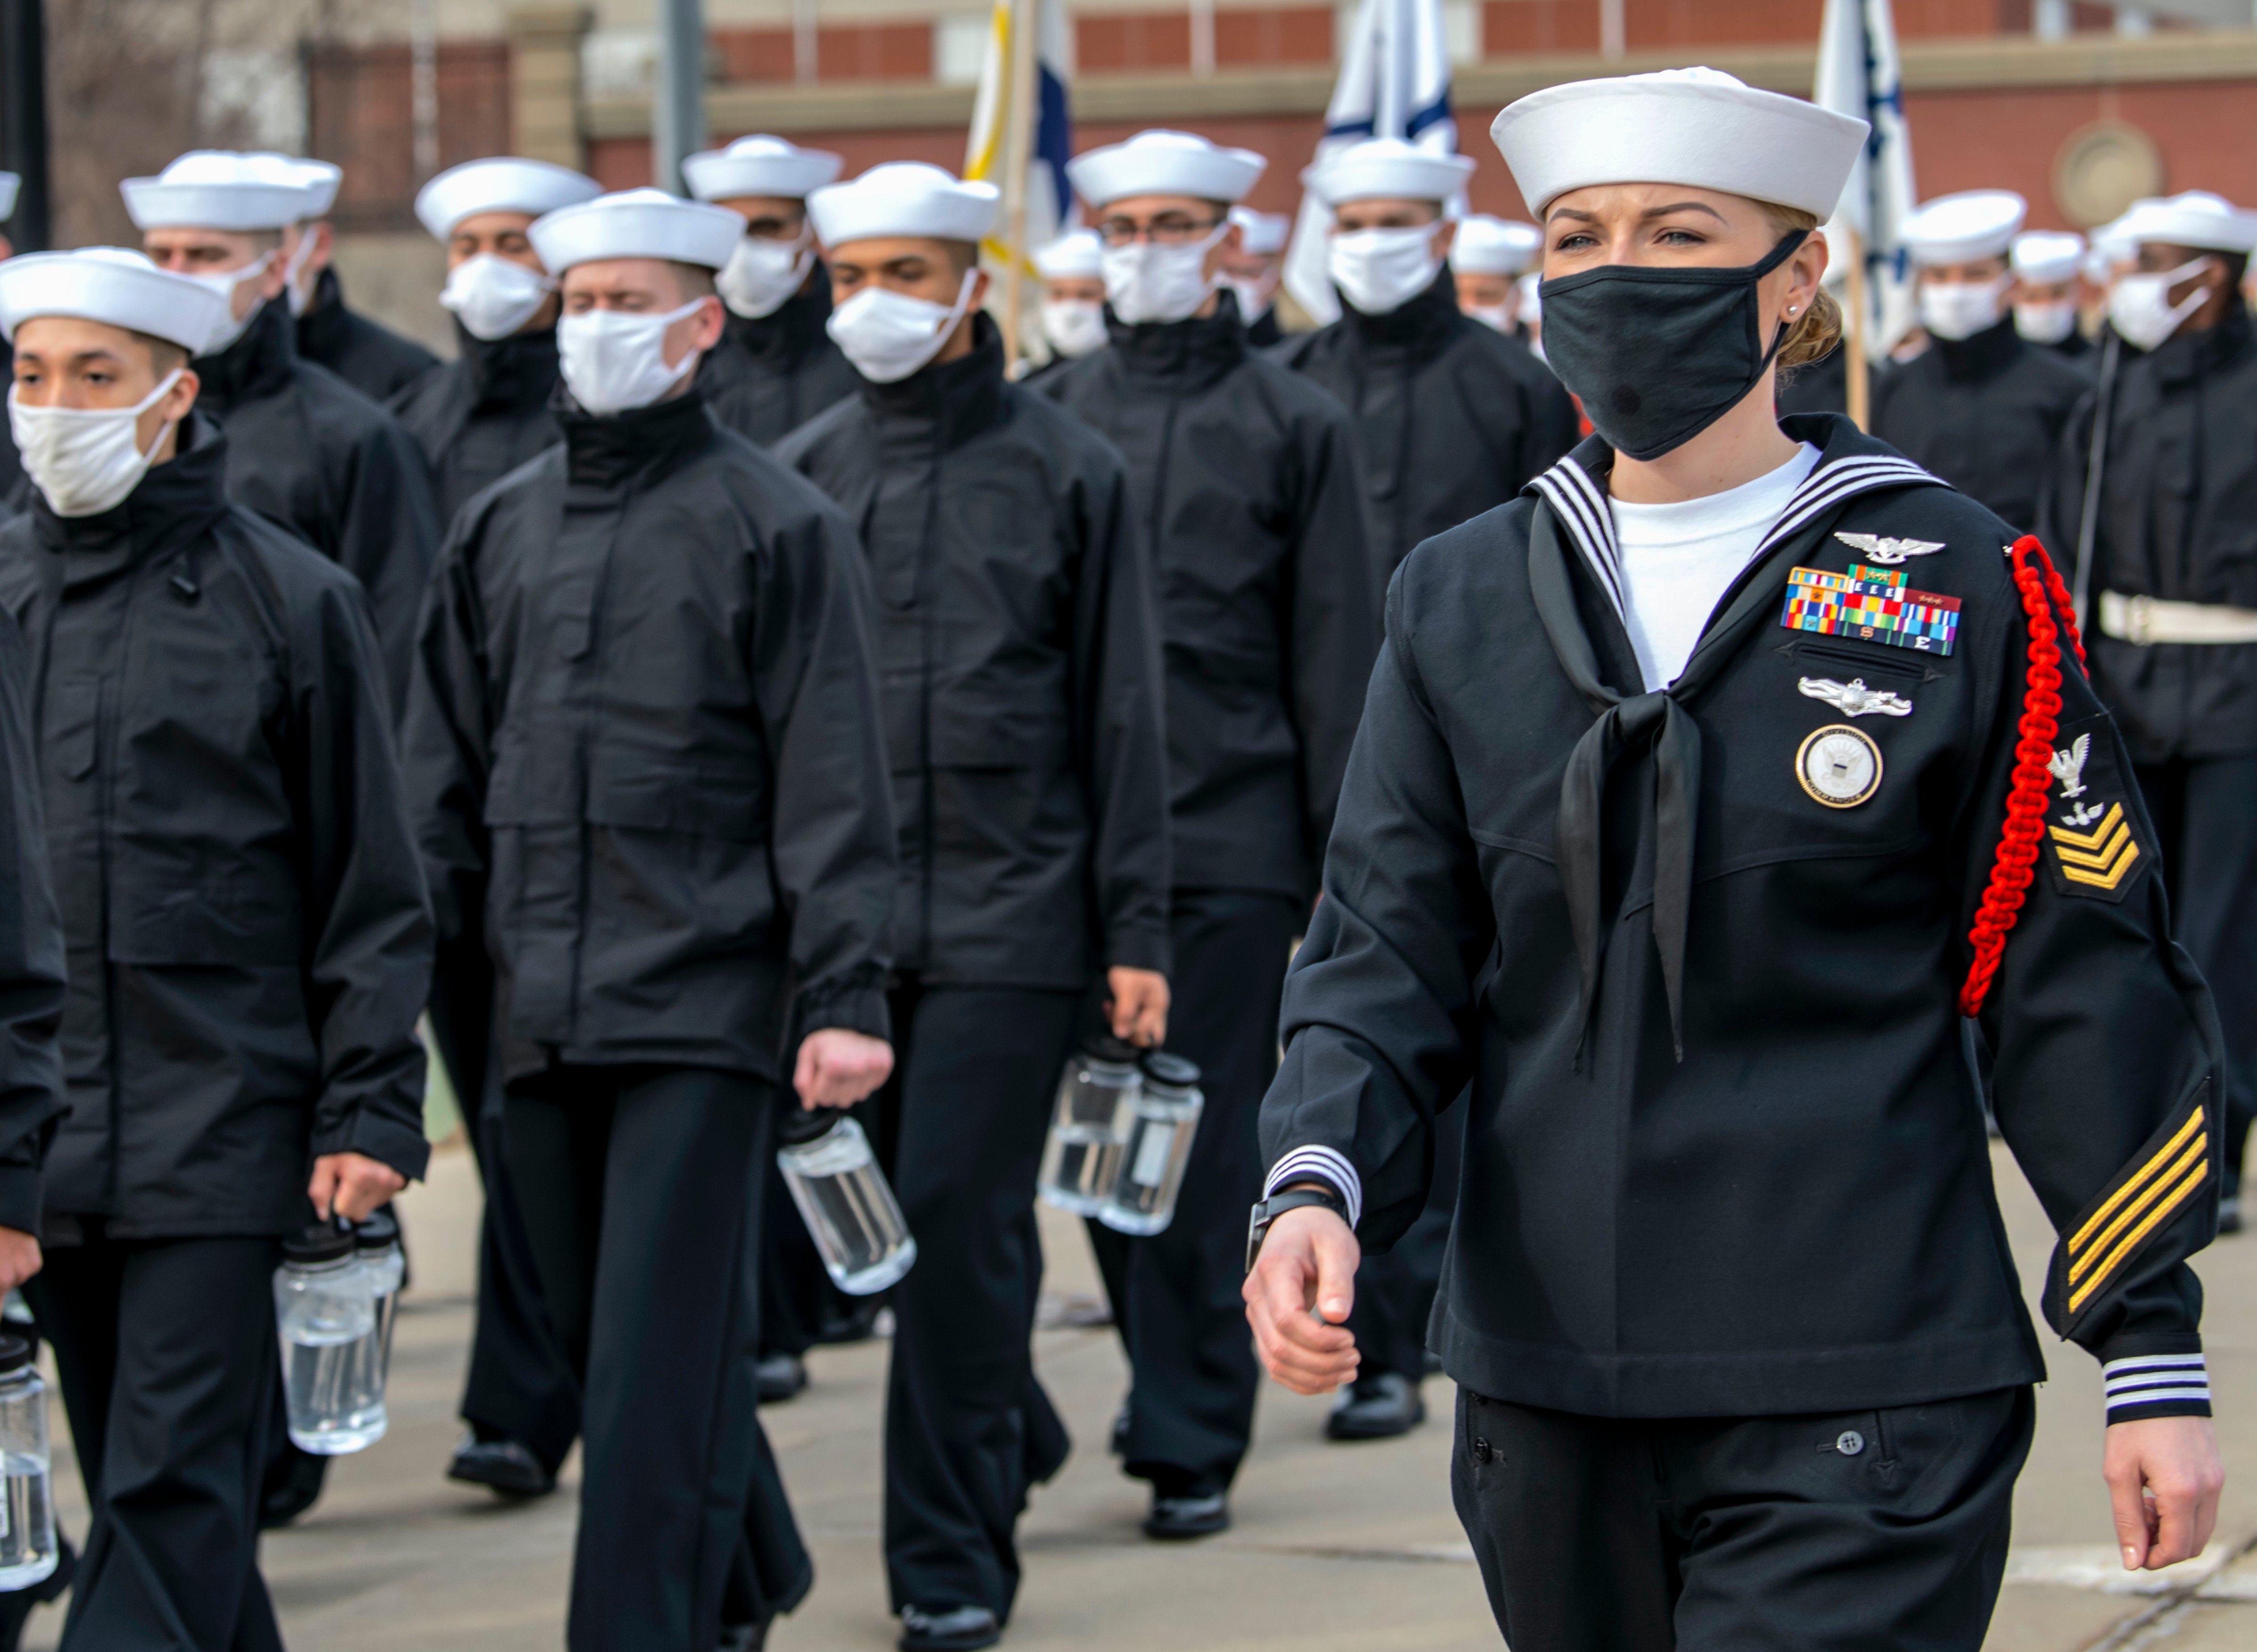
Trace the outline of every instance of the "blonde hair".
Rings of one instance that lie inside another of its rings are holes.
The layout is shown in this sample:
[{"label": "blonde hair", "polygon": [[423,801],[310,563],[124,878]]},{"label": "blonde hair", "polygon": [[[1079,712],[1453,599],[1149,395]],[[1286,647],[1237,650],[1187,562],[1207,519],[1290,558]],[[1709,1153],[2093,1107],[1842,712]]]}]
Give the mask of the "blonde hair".
[{"label": "blonde hair", "polygon": [[[1845,324],[1839,305],[1821,285],[1808,309],[1793,321],[1777,355],[1780,385],[1785,385],[1795,370],[1826,357],[1840,344]],[[1813,213],[1766,202],[1759,203],[1777,237],[1796,231],[1815,232],[1822,221]]]}]

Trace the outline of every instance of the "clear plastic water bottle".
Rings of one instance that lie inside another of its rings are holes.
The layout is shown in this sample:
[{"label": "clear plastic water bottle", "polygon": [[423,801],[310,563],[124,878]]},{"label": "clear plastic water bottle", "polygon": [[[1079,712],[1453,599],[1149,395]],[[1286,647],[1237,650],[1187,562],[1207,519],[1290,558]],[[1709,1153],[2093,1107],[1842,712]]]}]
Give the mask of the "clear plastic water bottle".
[{"label": "clear plastic water bottle", "polygon": [[1098,1217],[1106,1225],[1128,1234],[1146,1236],[1163,1232],[1171,1220],[1203,1105],[1199,1068],[1182,1056],[1151,1051],[1141,1058],[1142,1084],[1130,1105],[1130,1117],[1120,1159],[1120,1173]]},{"label": "clear plastic water bottle", "polygon": [[379,1334],[370,1346],[373,1356],[371,1367],[359,1377],[363,1390],[381,1402],[388,1379],[389,1362],[399,1294],[406,1277],[406,1260],[396,1218],[380,1210],[354,1228],[356,1249],[360,1264],[368,1273]]},{"label": "clear plastic water bottle", "polygon": [[1133,1103],[1141,1085],[1136,1048],[1107,1034],[1090,1042],[1071,1056],[1059,1082],[1055,1112],[1038,1179],[1038,1195],[1054,1207],[1084,1216],[1099,1215],[1117,1180]]},{"label": "clear plastic water bottle", "polygon": [[787,1098],[780,1127],[779,1167],[831,1277],[840,1291],[864,1296],[883,1291],[904,1276],[916,1260],[916,1245],[862,1128],[851,1114],[831,1109],[804,1109]]},{"label": "clear plastic water bottle", "polygon": [[322,1225],[284,1241],[285,1261],[274,1274],[273,1285],[290,1439],[302,1450],[317,1455],[342,1455],[361,1451],[383,1437],[388,1423],[380,1378],[381,1351],[371,1271],[362,1264],[351,1229]]},{"label": "clear plastic water bottle", "polygon": [[51,1458],[46,1386],[32,1361],[30,1344],[23,1338],[0,1334],[0,1591],[18,1592],[43,1581],[55,1571],[59,1557],[51,1494]]}]

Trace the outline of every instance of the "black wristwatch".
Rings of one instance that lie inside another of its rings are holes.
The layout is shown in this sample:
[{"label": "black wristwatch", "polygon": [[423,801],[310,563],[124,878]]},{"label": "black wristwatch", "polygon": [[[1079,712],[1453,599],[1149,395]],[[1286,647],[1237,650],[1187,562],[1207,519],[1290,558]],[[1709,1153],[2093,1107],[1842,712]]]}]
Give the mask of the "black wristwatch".
[{"label": "black wristwatch", "polygon": [[1320,1206],[1330,1210],[1344,1222],[1350,1218],[1347,1200],[1328,1190],[1305,1186],[1276,1193],[1251,1207],[1245,1260],[1246,1272],[1251,1272],[1269,1227],[1277,1218],[1290,1211],[1308,1206]]}]

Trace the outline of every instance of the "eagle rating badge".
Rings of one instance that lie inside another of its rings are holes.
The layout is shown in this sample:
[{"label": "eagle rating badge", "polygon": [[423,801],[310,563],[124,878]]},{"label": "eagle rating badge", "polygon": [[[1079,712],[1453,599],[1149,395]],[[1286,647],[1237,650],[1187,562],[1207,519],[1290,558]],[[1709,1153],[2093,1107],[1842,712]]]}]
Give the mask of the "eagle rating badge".
[{"label": "eagle rating badge", "polygon": [[1955,649],[1962,604],[1957,597],[1907,589],[1904,571],[1857,563],[1841,574],[1801,566],[1792,569],[1781,625],[1787,629],[1855,639],[1945,657]]},{"label": "eagle rating badge", "polygon": [[2115,772],[2113,743],[2101,728],[2104,719],[2093,718],[2082,730],[2062,729],[2059,738],[2064,741],[2047,764],[2054,780],[2046,822],[2048,864],[2059,893],[2119,903],[2147,856],[2139,840],[2134,818],[2125,804],[2126,791]]},{"label": "eagle rating badge", "polygon": [[1866,733],[1848,724],[1830,724],[1816,729],[1803,741],[1796,755],[1796,776],[1808,796],[1829,808],[1850,808],[1867,801],[1877,791],[1884,771],[1880,749]]}]

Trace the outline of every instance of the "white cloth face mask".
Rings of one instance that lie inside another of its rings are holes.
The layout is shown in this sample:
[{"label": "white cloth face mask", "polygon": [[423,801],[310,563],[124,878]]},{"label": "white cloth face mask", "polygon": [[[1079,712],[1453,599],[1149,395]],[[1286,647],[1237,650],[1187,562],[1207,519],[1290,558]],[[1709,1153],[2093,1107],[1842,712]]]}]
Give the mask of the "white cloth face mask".
[{"label": "white cloth face mask", "polygon": [[1329,275],[1344,297],[1359,313],[1372,315],[1390,314],[1433,286],[1443,262],[1434,251],[1437,226],[1385,228],[1334,233],[1327,252]]},{"label": "white cloth face mask", "polygon": [[1058,356],[1070,359],[1086,356],[1107,344],[1107,335],[1101,303],[1085,300],[1057,300],[1045,301],[1041,308],[1045,335]]},{"label": "white cloth face mask", "polygon": [[261,277],[277,255],[271,249],[249,265],[218,274],[190,274],[187,276],[219,295],[226,304],[225,317],[218,331],[198,353],[204,356],[216,355],[229,348],[243,335],[258,314],[262,304],[256,300],[239,319],[233,313],[234,297],[239,286]]},{"label": "white cloth face mask", "polygon": [[301,317],[310,305],[315,282],[301,280],[315,247],[315,237],[310,226],[301,226],[296,249],[286,264],[285,294],[293,317]]},{"label": "white cloth face mask", "polygon": [[743,318],[754,321],[772,314],[803,286],[815,257],[811,227],[791,241],[743,236],[716,279],[717,291],[729,309]]},{"label": "white cloth face mask", "polygon": [[1510,304],[1468,307],[1464,312],[1469,318],[1508,335],[1513,333],[1515,321],[1513,307]]},{"label": "white cloth face mask", "polygon": [[450,270],[439,300],[442,307],[453,313],[473,336],[489,342],[517,334],[540,310],[557,285],[554,279],[494,253],[479,253]]},{"label": "white cloth face mask", "polygon": [[145,452],[137,443],[137,420],[176,385],[183,371],[175,369],[135,406],[114,409],[73,409],[24,406],[12,386],[8,396],[10,427],[25,469],[58,517],[89,517],[115,508],[133,491],[148,468],[172,424],[162,425]]},{"label": "white cloth face mask", "polygon": [[562,317],[557,327],[561,374],[575,400],[588,413],[605,415],[653,405],[694,371],[702,352],[689,350],[680,364],[669,367],[664,359],[664,335],[674,323],[697,312],[704,300],[697,300],[664,314],[638,314],[598,308]]},{"label": "white cloth face mask", "polygon": [[1130,325],[1178,322],[1192,318],[1219,283],[1204,271],[1206,256],[1229,231],[1227,221],[1201,242],[1171,245],[1141,240],[1102,250],[1102,272],[1107,299],[1118,318]]},{"label": "white cloth face mask", "polygon": [[2011,277],[2002,277],[1991,283],[1923,284],[1919,290],[1918,306],[1922,326],[1933,337],[1958,342],[1993,328],[2005,317],[2004,299],[2012,284]]},{"label": "white cloth face mask", "polygon": [[2134,273],[2119,276],[2110,293],[2108,307],[2110,321],[2122,339],[2140,349],[2151,351],[2161,346],[2208,298],[2208,288],[2197,288],[2175,307],[2168,301],[2170,288],[2197,274],[2211,262],[2204,254],[2165,274]]},{"label": "white cloth face mask", "polygon": [[954,306],[945,306],[878,286],[865,287],[832,313],[825,326],[829,334],[862,377],[874,383],[889,384],[904,379],[925,366],[946,342],[968,307],[978,271],[966,271]]},{"label": "white cloth face mask", "polygon": [[2026,341],[2051,345],[2064,342],[2077,328],[2079,309],[2072,299],[2016,305],[2013,309],[2017,333]]},{"label": "white cloth face mask", "polygon": [[1242,320],[1250,326],[1270,309],[1274,299],[1275,286],[1267,278],[1249,279],[1225,276],[1221,283],[1235,293]]}]

